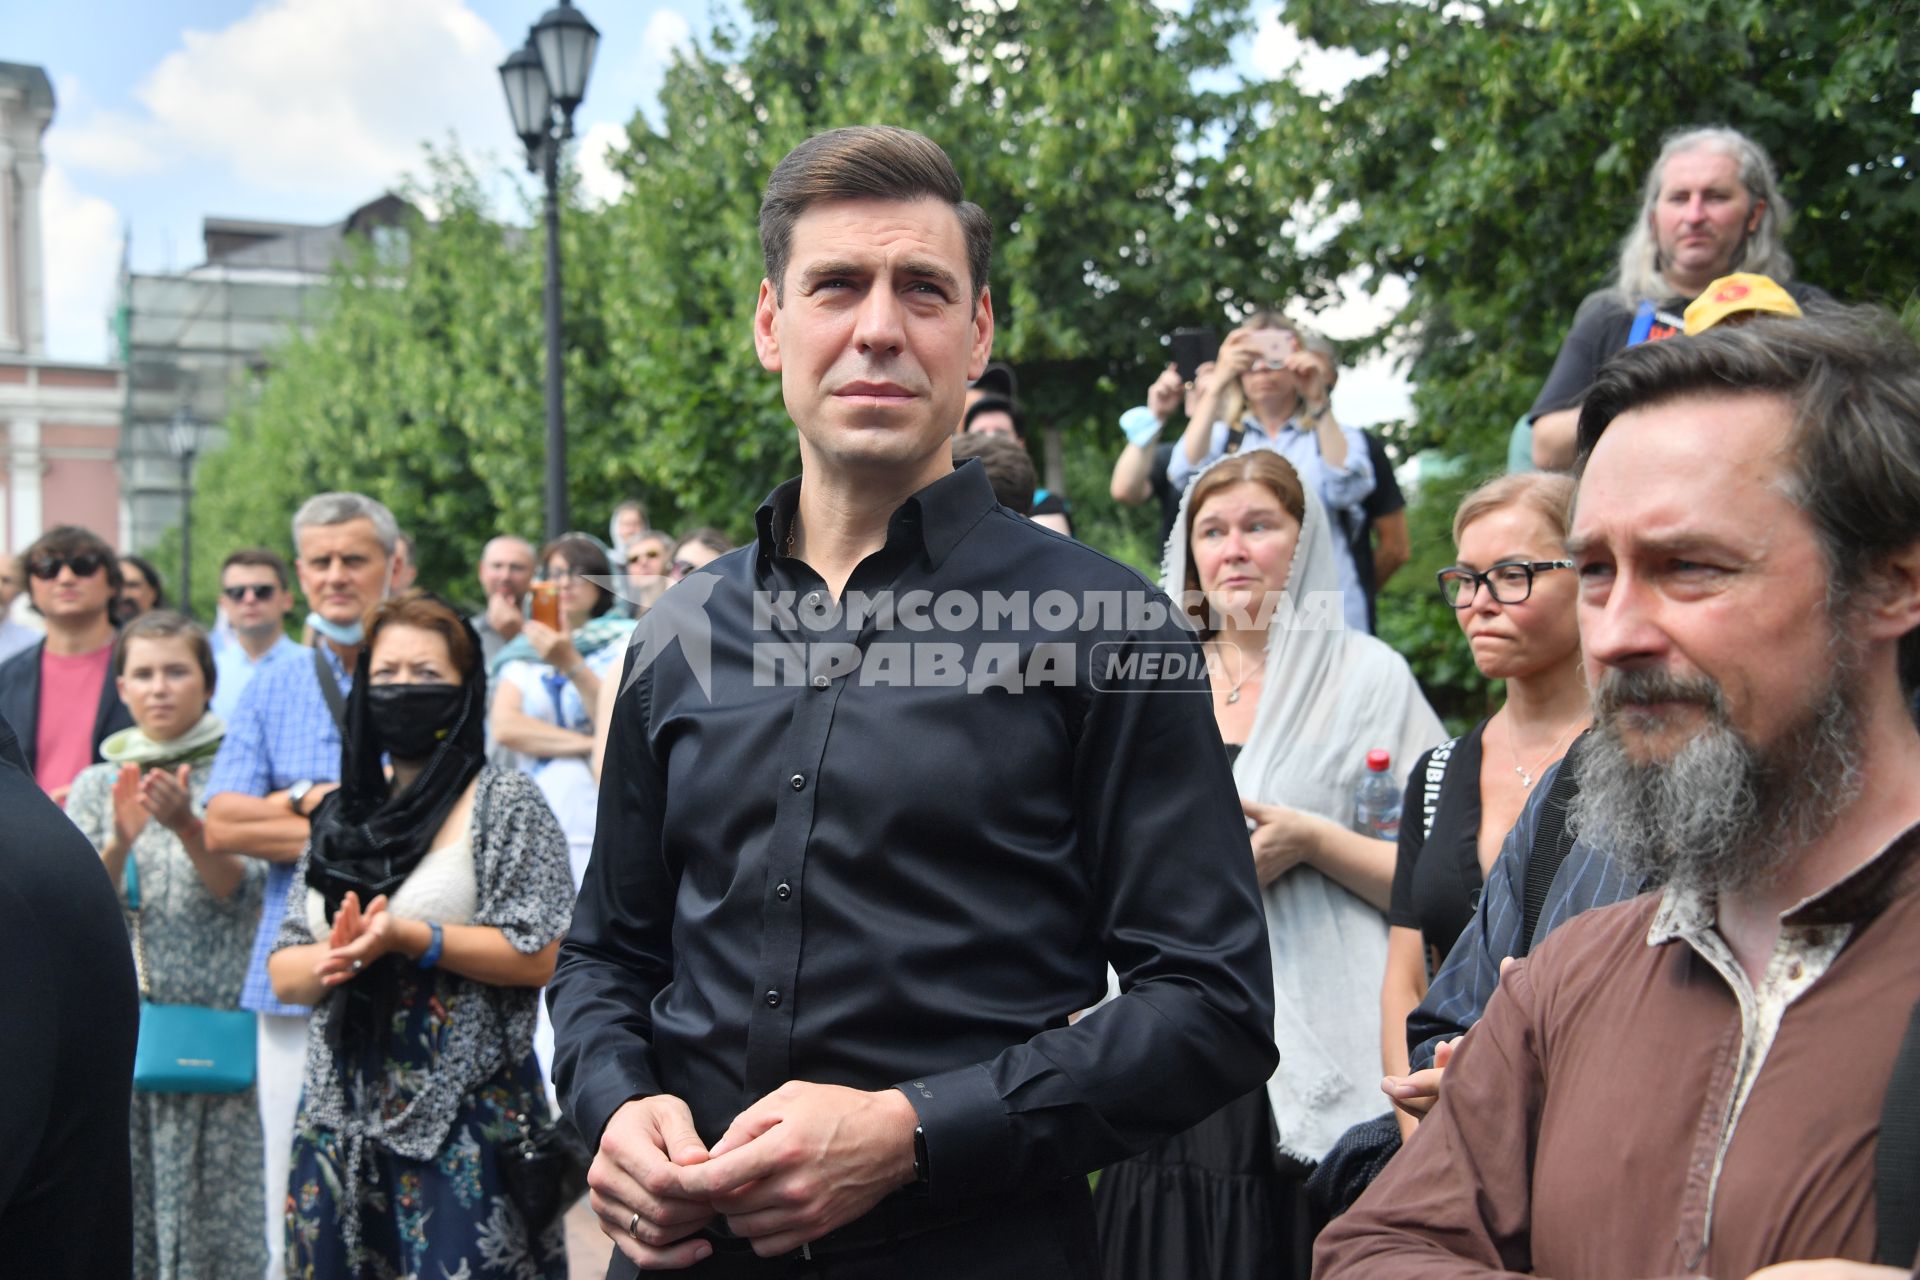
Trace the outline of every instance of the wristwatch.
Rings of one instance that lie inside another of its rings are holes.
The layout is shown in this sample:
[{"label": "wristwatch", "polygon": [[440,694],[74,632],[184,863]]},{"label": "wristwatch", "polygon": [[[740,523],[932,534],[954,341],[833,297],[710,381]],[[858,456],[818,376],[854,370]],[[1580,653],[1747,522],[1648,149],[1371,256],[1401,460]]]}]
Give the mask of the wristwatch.
[{"label": "wristwatch", "polygon": [[303,818],[307,816],[302,810],[301,806],[303,801],[316,784],[311,779],[296,782],[288,789],[288,802],[291,810],[295,815]]}]

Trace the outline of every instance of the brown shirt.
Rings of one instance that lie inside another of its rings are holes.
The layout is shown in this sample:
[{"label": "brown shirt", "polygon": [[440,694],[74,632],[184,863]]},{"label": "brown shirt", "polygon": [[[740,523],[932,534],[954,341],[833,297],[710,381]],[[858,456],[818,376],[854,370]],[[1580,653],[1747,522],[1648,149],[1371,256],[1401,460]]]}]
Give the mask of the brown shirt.
[{"label": "brown shirt", "polygon": [[1670,891],[1590,912],[1555,931],[1530,960],[1509,974],[1449,1067],[1439,1105],[1356,1206],[1322,1233],[1314,1256],[1316,1280],[1442,1280],[1446,1277],[1529,1274],[1565,1280],[1707,1276],[1735,1280],[1779,1261],[1831,1257],[1871,1261],[1874,1242],[1874,1158],[1880,1112],[1894,1060],[1920,990],[1920,830],[1914,827],[1849,878],[1784,915],[1780,941],[1757,990],[1731,959],[1701,903]]}]

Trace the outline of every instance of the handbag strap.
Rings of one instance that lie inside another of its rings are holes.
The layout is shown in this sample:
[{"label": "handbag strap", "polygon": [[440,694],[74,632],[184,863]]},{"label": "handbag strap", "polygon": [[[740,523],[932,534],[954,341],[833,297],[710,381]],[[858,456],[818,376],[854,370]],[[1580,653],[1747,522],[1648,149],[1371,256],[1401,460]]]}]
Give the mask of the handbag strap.
[{"label": "handbag strap", "polygon": [[128,848],[123,875],[127,890],[127,913],[139,996],[142,1002],[150,1000],[150,986],[141,921],[142,913],[141,909],[137,863],[133,850]]},{"label": "handbag strap", "polygon": [[316,637],[312,657],[320,689],[336,728],[344,741],[346,734],[346,711],[344,699],[339,689],[337,680],[322,651],[323,642]]},{"label": "handbag strap", "polygon": [[1896,1060],[1884,1102],[1877,1143],[1875,1177],[1876,1213],[1876,1261],[1901,1268],[1912,1266],[1920,1252],[1920,1004],[1916,1004]]},{"label": "handbag strap", "polygon": [[1533,841],[1529,849],[1523,897],[1522,929],[1516,954],[1522,958],[1528,955],[1535,940],[1534,935],[1553,880],[1576,838],[1566,822],[1568,810],[1579,794],[1578,759],[1586,733],[1581,733],[1569,746],[1543,801]]}]

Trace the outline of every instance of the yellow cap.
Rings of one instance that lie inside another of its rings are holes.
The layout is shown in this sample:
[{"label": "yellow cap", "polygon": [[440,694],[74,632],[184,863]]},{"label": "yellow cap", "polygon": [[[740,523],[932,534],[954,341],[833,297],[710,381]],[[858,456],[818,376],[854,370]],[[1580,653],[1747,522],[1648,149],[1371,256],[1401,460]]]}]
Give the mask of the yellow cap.
[{"label": "yellow cap", "polygon": [[1733,315],[1743,313],[1769,313],[1797,317],[1803,314],[1796,302],[1781,286],[1768,276],[1749,273],[1738,273],[1715,279],[1684,311],[1684,331],[1689,337],[1701,333]]}]

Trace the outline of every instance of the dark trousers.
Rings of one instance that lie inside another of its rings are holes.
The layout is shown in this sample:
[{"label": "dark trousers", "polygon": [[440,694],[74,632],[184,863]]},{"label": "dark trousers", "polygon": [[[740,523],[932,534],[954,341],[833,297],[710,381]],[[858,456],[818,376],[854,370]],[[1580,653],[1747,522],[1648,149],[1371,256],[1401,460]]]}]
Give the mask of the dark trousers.
[{"label": "dark trousers", "polygon": [[[702,1263],[678,1273],[692,1280],[1010,1280],[1098,1280],[1101,1274],[1090,1196],[1084,1179],[1076,1178],[1045,1194],[983,1203],[978,1214],[919,1231],[910,1210],[897,1214],[885,1203],[856,1223],[811,1245],[811,1259],[799,1252],[765,1260],[747,1250],[723,1249]],[[616,1249],[607,1280],[632,1280],[638,1272]]]}]

